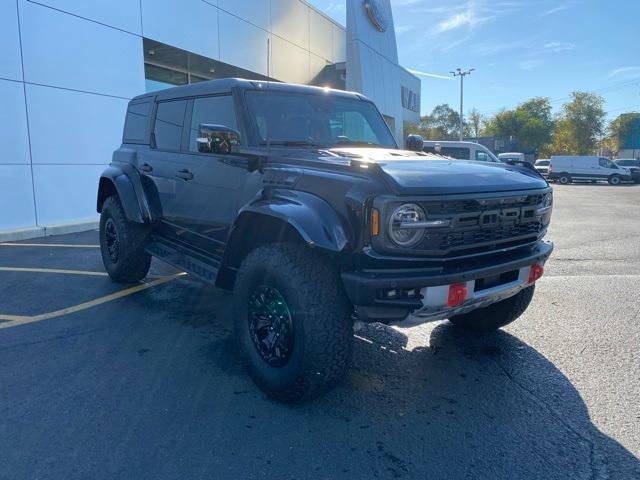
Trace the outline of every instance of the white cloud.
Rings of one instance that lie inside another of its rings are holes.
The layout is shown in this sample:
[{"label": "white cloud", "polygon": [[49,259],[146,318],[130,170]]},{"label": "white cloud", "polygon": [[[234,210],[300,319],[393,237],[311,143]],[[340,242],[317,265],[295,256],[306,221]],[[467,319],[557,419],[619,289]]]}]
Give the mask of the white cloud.
[{"label": "white cloud", "polygon": [[563,5],[562,5],[552,8],[541,13],[538,17],[538,19],[541,19],[567,9],[568,8],[570,4],[568,3]]},{"label": "white cloud", "polygon": [[574,44],[570,42],[549,42],[544,45],[545,48],[550,50],[554,52],[557,52],[573,50],[575,48],[575,44]]},{"label": "white cloud", "polygon": [[424,72],[412,69],[407,69],[409,72],[419,76],[434,78],[449,80],[452,80],[453,78],[449,76],[438,74]]},{"label": "white cloud", "polygon": [[628,67],[624,67],[612,70],[607,76],[607,78],[634,79],[640,76],[640,66],[630,66]]},{"label": "white cloud", "polygon": [[435,29],[435,33],[442,33],[462,27],[467,26],[472,28],[479,24],[492,18],[492,16],[478,17],[476,13],[473,9],[469,9],[469,10],[456,14],[438,23]]}]

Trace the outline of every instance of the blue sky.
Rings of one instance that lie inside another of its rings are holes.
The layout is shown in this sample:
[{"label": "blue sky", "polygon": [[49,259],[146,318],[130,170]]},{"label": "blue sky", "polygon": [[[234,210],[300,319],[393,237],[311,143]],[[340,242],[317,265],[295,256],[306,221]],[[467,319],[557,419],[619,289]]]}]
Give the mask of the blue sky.
[{"label": "blue sky", "polygon": [[[493,0],[391,0],[401,65],[411,70],[445,76],[457,67],[477,69],[465,81],[465,113],[473,106],[488,116],[503,108],[510,108],[533,96],[551,97],[554,109],[559,109],[573,90],[585,90],[601,94],[606,100],[605,108],[611,118],[627,111],[640,111],[640,0]],[[429,113],[435,104],[448,103],[457,109],[459,104],[459,82],[430,76],[422,76],[422,114]],[[341,23],[346,25],[345,0],[308,0],[314,5]]]}]

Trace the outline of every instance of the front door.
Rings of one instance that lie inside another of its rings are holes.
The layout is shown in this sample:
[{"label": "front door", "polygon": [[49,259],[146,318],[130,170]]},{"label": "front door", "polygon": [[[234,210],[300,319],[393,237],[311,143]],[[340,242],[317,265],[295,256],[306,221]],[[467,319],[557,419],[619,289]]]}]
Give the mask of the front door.
[{"label": "front door", "polygon": [[185,135],[185,151],[180,155],[178,167],[174,173],[176,185],[174,206],[176,223],[179,228],[178,236],[184,238],[188,243],[216,256],[221,256],[231,226],[237,214],[239,197],[248,176],[248,159],[238,154],[204,154],[199,152],[196,141],[200,124],[209,124],[222,125],[238,130],[233,98],[230,94],[193,99],[188,107],[186,126],[189,130]]}]

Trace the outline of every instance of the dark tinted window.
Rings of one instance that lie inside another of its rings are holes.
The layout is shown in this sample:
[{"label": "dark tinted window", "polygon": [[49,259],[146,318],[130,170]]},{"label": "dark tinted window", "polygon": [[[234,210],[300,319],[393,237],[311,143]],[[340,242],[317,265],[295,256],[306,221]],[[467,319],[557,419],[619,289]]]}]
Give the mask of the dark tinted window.
[{"label": "dark tinted window", "polygon": [[639,167],[640,165],[640,161],[636,160],[617,160],[615,163],[621,166],[626,166]]},{"label": "dark tinted window", "polygon": [[193,152],[198,152],[196,141],[200,124],[210,124],[221,125],[235,129],[237,129],[237,123],[232,95],[199,98],[194,100],[190,131],[189,150]]},{"label": "dark tinted window", "polygon": [[470,159],[470,148],[454,147],[448,147],[442,146],[440,154],[447,156],[457,159],[461,159],[468,160]]},{"label": "dark tinted window", "polygon": [[123,140],[126,143],[147,143],[149,119],[152,103],[151,99],[146,99],[148,100],[130,103],[127,110],[125,121]]},{"label": "dark tinted window", "polygon": [[539,160],[535,162],[536,167],[537,166],[547,166],[551,163],[550,162],[549,160]]},{"label": "dark tinted window", "polygon": [[175,150],[179,150],[183,131],[186,104],[186,100],[178,100],[159,103],[158,105],[154,129],[155,140],[157,149]]}]

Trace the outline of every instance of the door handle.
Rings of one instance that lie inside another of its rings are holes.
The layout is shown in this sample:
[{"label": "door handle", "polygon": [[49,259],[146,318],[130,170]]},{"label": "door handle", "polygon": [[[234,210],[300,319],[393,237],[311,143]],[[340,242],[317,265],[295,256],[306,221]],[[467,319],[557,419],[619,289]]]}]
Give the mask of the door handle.
[{"label": "door handle", "polygon": [[175,175],[178,179],[179,178],[189,181],[187,180],[192,180],[194,177],[193,173],[186,169],[182,169],[182,170],[177,171]]},{"label": "door handle", "polygon": [[153,167],[147,163],[145,163],[140,167],[140,171],[141,170],[145,172],[149,172],[153,171]]}]

